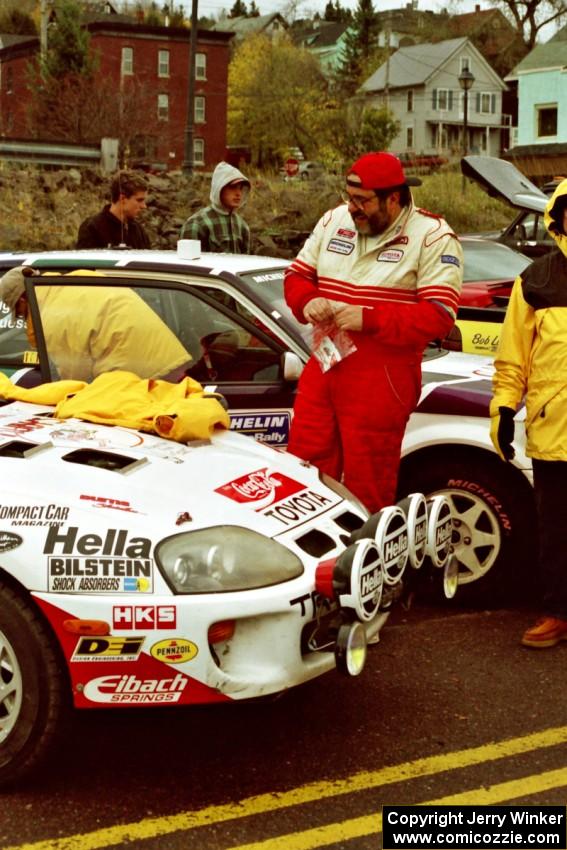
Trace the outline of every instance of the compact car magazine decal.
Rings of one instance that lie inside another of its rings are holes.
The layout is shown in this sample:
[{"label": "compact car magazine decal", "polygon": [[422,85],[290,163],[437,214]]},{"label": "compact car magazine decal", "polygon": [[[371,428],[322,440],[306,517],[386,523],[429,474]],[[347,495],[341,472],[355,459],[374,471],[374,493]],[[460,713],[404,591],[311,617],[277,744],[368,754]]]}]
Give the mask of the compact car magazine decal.
[{"label": "compact car magazine decal", "polygon": [[12,505],[0,504],[0,522],[14,526],[58,526],[59,524],[67,521],[69,514],[69,507],[55,504],[39,505],[30,504],[28,505]]},{"label": "compact car magazine decal", "polygon": [[231,429],[253,437],[260,442],[276,446],[286,446],[288,442],[292,413],[290,409],[261,411],[249,410],[230,411]]},{"label": "compact car magazine decal", "polygon": [[48,589],[53,592],[90,593],[137,592],[153,592],[153,560],[150,556],[152,544],[147,537],[129,537],[129,530],[109,528],[102,534],[85,533],[74,525],[64,529],[53,525],[48,531],[45,539],[43,551],[47,557]]}]

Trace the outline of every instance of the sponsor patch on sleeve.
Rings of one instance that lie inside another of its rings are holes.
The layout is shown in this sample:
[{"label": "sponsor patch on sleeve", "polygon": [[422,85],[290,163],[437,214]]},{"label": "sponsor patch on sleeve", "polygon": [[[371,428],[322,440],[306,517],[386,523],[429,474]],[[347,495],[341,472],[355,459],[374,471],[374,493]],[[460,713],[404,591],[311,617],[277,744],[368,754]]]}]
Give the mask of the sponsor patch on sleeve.
[{"label": "sponsor patch on sleeve", "polygon": [[441,262],[445,264],[451,264],[460,267],[461,264],[459,258],[453,255],[449,255],[445,254],[446,255],[441,255]]},{"label": "sponsor patch on sleeve", "polygon": [[345,241],[334,238],[329,241],[327,248],[328,251],[338,253],[344,255],[349,255],[354,249],[354,243],[347,242]]}]

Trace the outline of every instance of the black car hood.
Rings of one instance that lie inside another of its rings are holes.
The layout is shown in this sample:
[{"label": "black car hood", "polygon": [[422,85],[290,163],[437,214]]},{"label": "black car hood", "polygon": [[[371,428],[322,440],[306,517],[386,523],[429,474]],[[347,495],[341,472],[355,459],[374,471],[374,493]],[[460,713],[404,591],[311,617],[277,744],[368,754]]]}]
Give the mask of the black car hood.
[{"label": "black car hood", "polygon": [[461,161],[461,169],[463,174],[478,183],[490,196],[498,198],[518,209],[542,213],[549,199],[547,195],[527,178],[511,163],[495,157],[483,156],[466,156]]}]

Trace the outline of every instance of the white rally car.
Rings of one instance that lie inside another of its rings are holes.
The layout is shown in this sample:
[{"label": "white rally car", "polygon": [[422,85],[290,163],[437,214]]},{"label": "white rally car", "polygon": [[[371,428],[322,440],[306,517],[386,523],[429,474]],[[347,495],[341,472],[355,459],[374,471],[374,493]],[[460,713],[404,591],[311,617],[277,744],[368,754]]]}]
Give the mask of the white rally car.
[{"label": "white rally car", "polygon": [[[447,593],[455,592],[455,567],[451,558],[452,518],[448,500],[440,495],[427,499],[417,493],[371,516],[349,492],[305,462],[230,430],[212,430],[209,438],[175,442],[133,427],[105,424],[90,416],[56,417],[52,405],[30,401],[29,392],[45,378],[82,379],[100,355],[108,371],[124,352],[121,321],[113,326],[112,345],[99,352],[103,318],[111,321],[115,293],[134,292],[132,277],[41,275],[26,282],[35,336],[27,340],[24,328],[6,321],[2,353],[23,385],[22,398],[12,401],[10,382],[3,376],[0,410],[0,472],[3,484],[0,507],[0,785],[22,777],[45,756],[61,731],[68,709],[197,704],[256,698],[280,692],[335,668],[356,676],[365,663],[367,639],[376,637],[407,580],[428,556],[446,577]],[[173,274],[159,282],[136,280],[136,296],[164,322],[196,364],[198,352],[191,349],[198,328],[181,323],[187,287]],[[282,354],[269,327],[259,328],[248,319],[238,332],[254,326],[260,336],[248,345],[250,359],[264,370]],[[225,347],[208,347],[199,369],[217,369],[233,343],[232,307],[223,306],[217,328]],[[78,350],[74,329],[81,321],[88,326],[88,345]],[[151,339],[133,353],[144,371]],[[85,310],[63,312],[68,294]],[[209,296],[204,302],[215,312],[217,301]]]}]

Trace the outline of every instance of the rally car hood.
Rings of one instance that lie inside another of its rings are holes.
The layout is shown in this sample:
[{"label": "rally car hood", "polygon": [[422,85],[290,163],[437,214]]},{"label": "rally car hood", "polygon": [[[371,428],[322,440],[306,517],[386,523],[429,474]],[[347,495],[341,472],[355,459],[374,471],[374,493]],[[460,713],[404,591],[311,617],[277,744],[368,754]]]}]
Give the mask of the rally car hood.
[{"label": "rally car hood", "polygon": [[543,212],[548,201],[548,196],[527,178],[511,163],[495,157],[483,156],[466,156],[461,161],[461,169],[463,174],[476,182],[492,197],[496,197],[515,208],[539,213]]},{"label": "rally car hood", "polygon": [[[53,408],[16,402],[0,407],[0,464],[4,484],[0,508],[0,533],[4,516],[14,519],[14,505],[22,505],[22,514],[29,521],[32,513],[23,506],[37,505],[37,525],[48,525],[74,517],[91,525],[151,530],[154,541],[179,532],[225,525],[249,527],[269,537],[296,533],[297,525],[304,526],[343,500],[320,481],[317,469],[242,435],[226,431],[213,434],[210,440],[181,444],[122,427],[110,427],[77,420],[53,420]],[[49,511],[38,508],[50,505]]]}]

